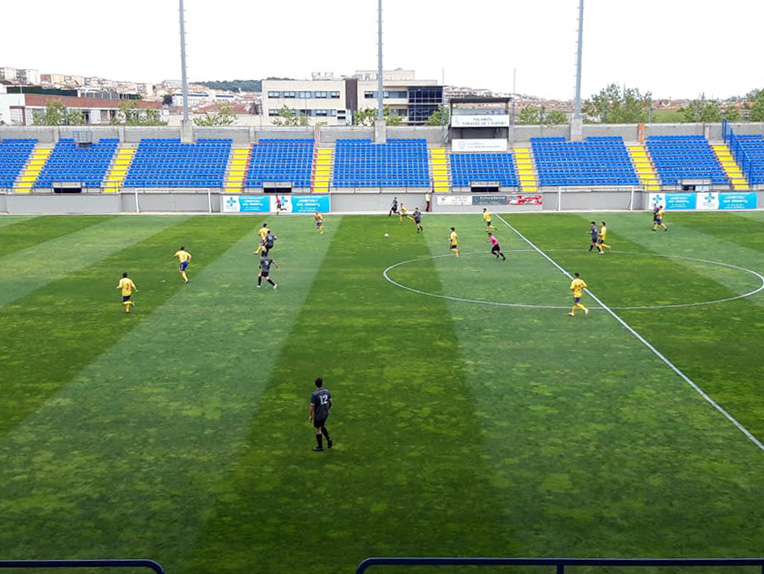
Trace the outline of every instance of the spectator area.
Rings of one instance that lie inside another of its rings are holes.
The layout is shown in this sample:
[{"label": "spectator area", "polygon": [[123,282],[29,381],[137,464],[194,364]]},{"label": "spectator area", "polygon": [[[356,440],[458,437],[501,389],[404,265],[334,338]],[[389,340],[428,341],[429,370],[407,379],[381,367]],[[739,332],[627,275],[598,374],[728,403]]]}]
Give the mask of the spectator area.
[{"label": "spectator area", "polygon": [[630,157],[621,137],[590,137],[582,142],[571,142],[563,138],[531,138],[532,147],[541,186],[618,186],[639,185],[639,181]]},{"label": "spectator area", "polygon": [[375,144],[367,139],[338,139],[336,143],[333,186],[338,188],[347,187],[427,187],[431,186],[426,139],[390,139],[384,144]]},{"label": "spectator area", "polygon": [[222,187],[228,162],[232,139],[200,139],[195,143],[181,143],[179,139],[142,139],[139,145],[124,183],[123,187],[178,187],[182,188],[205,187]]},{"label": "spectator area", "polygon": [[28,160],[31,153],[37,143],[37,139],[12,139],[8,138],[0,141],[0,188],[12,188],[16,180],[23,170],[25,165]]},{"label": "spectator area", "polygon": [[710,145],[703,135],[689,135],[687,136],[651,136],[647,138],[646,145],[660,179],[663,185],[678,185],[682,179],[710,179],[713,185],[720,185],[729,184],[729,180]]},{"label": "spectator area", "polygon": [[304,188],[309,188],[311,184],[314,144],[314,139],[264,139],[251,147],[251,156],[245,184],[246,187],[263,187],[263,183],[274,182],[284,182],[291,183],[293,187]]},{"label": "spectator area", "polygon": [[764,138],[760,135],[738,135],[737,140],[744,151],[752,163],[752,169],[749,178],[749,183],[752,185],[764,184]]},{"label": "spectator area", "polygon": [[512,154],[508,153],[450,153],[451,179],[452,185],[456,187],[468,187],[474,182],[498,181],[501,187],[518,187],[519,183]]},{"label": "spectator area", "polygon": [[119,142],[119,139],[103,139],[86,147],[78,147],[72,138],[62,138],[56,143],[35,184],[37,188],[51,188],[55,182],[81,183],[83,187],[94,188],[101,187]]}]

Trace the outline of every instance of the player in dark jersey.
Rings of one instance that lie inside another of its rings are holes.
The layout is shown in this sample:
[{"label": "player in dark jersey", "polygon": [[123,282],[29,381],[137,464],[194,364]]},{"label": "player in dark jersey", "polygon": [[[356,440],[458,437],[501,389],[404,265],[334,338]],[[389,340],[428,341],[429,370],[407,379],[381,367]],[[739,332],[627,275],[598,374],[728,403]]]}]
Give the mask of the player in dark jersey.
[{"label": "player in dark jersey", "polygon": [[312,394],[308,421],[313,423],[317,444],[313,451],[319,452],[324,450],[323,445],[323,436],[327,441],[327,447],[332,448],[333,442],[325,425],[332,403],[332,399],[331,394],[328,390],[323,388],[323,381],[321,377],[317,377],[315,381],[316,390]]},{"label": "player in dark jersey", "polygon": [[394,199],[390,208],[388,216],[390,217],[394,213],[398,214],[398,204],[397,197],[394,197]]},{"label": "player in dark jersey", "polygon": [[598,243],[599,229],[595,221],[592,220],[590,230],[586,233],[591,236],[591,243],[588,251],[592,252],[593,248],[597,250],[597,253],[601,253],[602,249]]},{"label": "player in dark jersey", "polygon": [[264,255],[260,260],[259,267],[260,271],[258,275],[257,288],[259,289],[261,286],[262,279],[265,279],[268,283],[272,285],[274,290],[278,289],[277,288],[277,284],[269,277],[270,269],[271,265],[275,266],[278,271],[279,267],[276,261]]},{"label": "player in dark jersey", "polygon": [[416,207],[414,211],[412,216],[409,217],[415,222],[416,226],[416,232],[418,233],[421,231],[423,231],[423,227],[421,223],[421,219],[422,215],[418,207]]},{"label": "player in dark jersey", "polygon": [[270,250],[274,247],[274,243],[277,238],[273,233],[269,230],[267,235],[263,238],[263,256],[266,257],[269,255]]}]

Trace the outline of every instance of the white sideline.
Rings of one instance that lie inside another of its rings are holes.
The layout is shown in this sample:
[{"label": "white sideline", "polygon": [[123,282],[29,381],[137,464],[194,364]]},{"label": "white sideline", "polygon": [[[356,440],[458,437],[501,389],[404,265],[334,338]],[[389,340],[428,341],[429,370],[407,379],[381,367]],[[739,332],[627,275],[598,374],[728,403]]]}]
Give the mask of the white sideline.
[{"label": "white sideline", "polygon": [[[667,358],[608,306],[588,289],[585,289],[587,293],[608,313],[690,386],[705,400],[714,408],[725,417],[757,447],[764,453],[764,445],[746,428],[708,395],[702,389]],[[572,281],[572,275],[509,223],[501,215],[493,214],[519,237]]]}]

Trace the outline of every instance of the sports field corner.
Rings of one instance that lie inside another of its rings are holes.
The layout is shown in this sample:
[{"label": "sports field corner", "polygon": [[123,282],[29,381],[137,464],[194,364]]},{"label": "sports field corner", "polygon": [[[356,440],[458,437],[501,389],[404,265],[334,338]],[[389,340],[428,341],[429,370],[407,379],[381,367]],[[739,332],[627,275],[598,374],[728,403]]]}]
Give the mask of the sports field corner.
[{"label": "sports field corner", "polygon": [[[667,232],[652,232],[648,213],[504,214],[493,222],[507,261],[492,258],[480,215],[424,214],[422,233],[388,215],[326,215],[326,233],[319,235],[310,217],[142,216],[53,216],[0,218],[0,458],[0,503],[4,524],[0,536],[4,559],[144,556],[156,559],[171,572],[281,572],[306,568],[320,572],[351,571],[363,558],[374,555],[678,557],[761,556],[764,536],[764,479],[762,367],[764,212],[671,214]],[[316,376],[322,376],[335,401],[327,425],[336,444],[317,454],[307,409]],[[270,255],[278,262],[278,290],[256,288],[258,229],[266,219],[278,238]],[[587,225],[606,219],[611,247],[603,256],[588,252]],[[591,312],[570,317],[570,276],[576,271],[589,286],[582,300]],[[126,270],[137,286],[131,314],[122,312],[116,282]],[[172,255],[183,244],[193,256],[184,285]],[[460,258],[449,253],[449,227],[458,231]]]}]

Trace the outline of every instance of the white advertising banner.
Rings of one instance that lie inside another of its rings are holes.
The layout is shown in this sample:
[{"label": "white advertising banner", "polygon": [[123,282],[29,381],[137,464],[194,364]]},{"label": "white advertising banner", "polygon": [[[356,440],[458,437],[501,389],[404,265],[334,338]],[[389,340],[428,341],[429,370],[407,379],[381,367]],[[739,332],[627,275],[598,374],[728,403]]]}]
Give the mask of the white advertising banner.
[{"label": "white advertising banner", "polygon": [[472,205],[472,196],[464,195],[440,195],[436,197],[437,205],[458,206],[467,206]]},{"label": "white advertising banner", "polygon": [[508,141],[504,139],[452,139],[452,151],[457,152],[508,152]]},{"label": "white advertising banner", "polygon": [[509,127],[510,123],[510,118],[508,114],[496,115],[458,115],[454,114],[451,119],[451,123],[452,127]]}]

